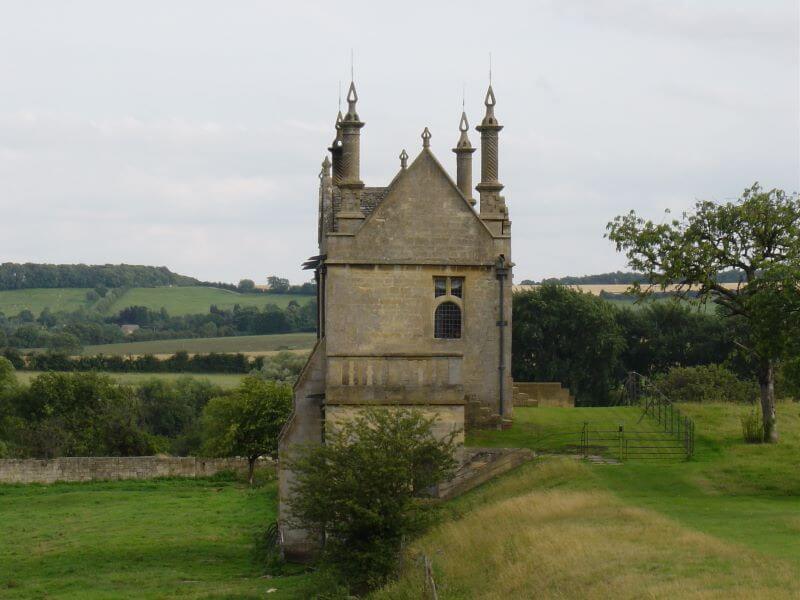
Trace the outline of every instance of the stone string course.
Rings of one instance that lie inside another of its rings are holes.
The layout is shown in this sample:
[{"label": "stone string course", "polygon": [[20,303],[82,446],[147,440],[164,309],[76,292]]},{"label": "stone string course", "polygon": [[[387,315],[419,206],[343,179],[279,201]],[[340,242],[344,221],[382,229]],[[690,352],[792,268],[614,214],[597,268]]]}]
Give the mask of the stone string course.
[{"label": "stone string course", "polygon": [[[247,472],[247,460],[243,458],[212,458],[146,456],[148,457],[66,457],[42,460],[38,459],[0,459],[0,483],[9,484],[32,483],[83,482],[104,480],[149,479],[160,477],[185,477],[194,478],[211,476],[222,471]],[[263,464],[273,465],[272,461],[259,461]]]}]

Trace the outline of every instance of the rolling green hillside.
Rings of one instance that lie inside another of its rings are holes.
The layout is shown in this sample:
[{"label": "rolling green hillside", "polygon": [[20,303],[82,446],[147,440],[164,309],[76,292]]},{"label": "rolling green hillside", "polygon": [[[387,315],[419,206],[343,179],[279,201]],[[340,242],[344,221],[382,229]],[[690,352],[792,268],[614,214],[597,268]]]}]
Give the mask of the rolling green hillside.
[{"label": "rolling green hillside", "polygon": [[[314,296],[286,294],[243,294],[218,288],[195,286],[179,287],[131,288],[107,309],[104,313],[111,315],[128,306],[145,306],[153,310],[165,308],[171,316],[207,313],[212,303],[223,309],[230,309],[236,304],[243,306],[255,306],[261,308],[270,303],[285,308],[292,299],[303,305],[312,300]],[[86,301],[86,293],[90,290],[81,288],[58,288],[48,289],[38,288],[20,290],[0,291],[0,311],[8,316],[18,315],[24,309],[31,310],[36,316],[46,307],[52,311],[72,311],[82,307],[89,307],[90,303]]]},{"label": "rolling green hillside", "polygon": [[38,316],[44,308],[50,308],[52,312],[63,311],[73,311],[89,305],[85,296],[89,289],[77,288],[69,288],[47,289],[41,288],[37,289],[28,289],[4,291],[0,291],[0,311],[7,316],[14,316],[26,309]]},{"label": "rolling green hillside", "polygon": [[112,305],[107,312],[113,314],[128,306],[145,306],[153,310],[165,308],[171,316],[206,313],[212,304],[223,309],[230,309],[236,304],[261,308],[268,304],[274,304],[284,309],[292,299],[302,305],[312,300],[313,296],[285,294],[243,294],[218,288],[202,287],[160,287],[158,288],[132,288]]}]

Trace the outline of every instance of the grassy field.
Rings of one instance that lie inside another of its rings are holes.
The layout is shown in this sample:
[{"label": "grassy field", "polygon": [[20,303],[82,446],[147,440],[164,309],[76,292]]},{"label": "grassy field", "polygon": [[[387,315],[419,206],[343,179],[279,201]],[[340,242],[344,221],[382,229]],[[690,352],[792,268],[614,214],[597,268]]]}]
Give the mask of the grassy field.
[{"label": "grassy field", "polygon": [[60,289],[32,289],[0,291],[0,311],[7,316],[14,316],[27,309],[38,316],[44,308],[50,308],[52,312],[63,311],[72,311],[89,306],[86,296],[88,289],[76,288],[62,288]]},{"label": "grassy field", "polygon": [[254,533],[276,518],[277,487],[275,481],[251,490],[238,482],[221,480],[166,480],[79,484],[0,486],[0,598],[16,599],[51,598],[71,599],[148,598],[305,598],[309,575],[265,578],[252,559]]},{"label": "grassy field", "polygon": [[[198,374],[176,373],[104,373],[120,383],[125,383],[136,384],[151,379],[162,379],[172,381],[184,377],[191,377],[197,379],[206,380],[225,389],[235,388],[244,376],[240,374]],[[32,379],[43,372],[40,371],[16,371],[15,374],[18,381],[26,384]]]},{"label": "grassy field", "polygon": [[[569,458],[548,457],[526,466],[451,503],[451,518],[415,543],[410,554],[424,552],[434,560],[440,598],[491,598],[526,597],[555,598],[800,598],[800,405],[780,404],[779,421],[783,438],[779,445],[745,445],[741,440],[739,416],[745,408],[728,405],[686,405],[681,408],[696,419],[698,438],[694,460],[654,463],[642,461],[615,465],[593,465]],[[600,424],[630,423],[638,418],[637,409],[528,409],[515,409],[515,423],[511,430],[470,436],[469,443],[499,446],[521,445],[551,452],[559,448],[554,433],[578,427],[585,420]],[[378,598],[418,598],[423,587],[418,566],[410,562],[401,580],[378,594]]]},{"label": "grassy field", "polygon": [[[190,314],[207,313],[212,303],[220,308],[230,309],[236,304],[243,306],[255,306],[261,308],[270,303],[285,308],[292,299],[302,305],[310,301],[315,297],[307,295],[279,294],[242,294],[222,289],[198,286],[181,287],[131,288],[110,306],[105,314],[115,314],[125,307],[136,305],[145,306],[153,310],[165,308],[171,316]],[[58,289],[33,289],[0,291],[0,311],[9,316],[17,315],[24,309],[31,310],[36,316],[46,307],[52,311],[72,311],[82,307],[90,306],[86,299],[86,293],[90,290],[79,288],[60,288]]]},{"label": "grassy field", "polygon": [[261,308],[268,304],[274,304],[282,308],[286,307],[290,301],[294,300],[300,304],[304,304],[312,300],[314,296],[285,294],[242,294],[218,288],[187,286],[187,287],[132,288],[109,307],[108,314],[114,314],[128,306],[145,306],[153,310],[160,310],[163,306],[171,316],[191,314],[207,313],[212,304],[219,308],[230,309],[236,304]]},{"label": "grassy field", "polygon": [[212,352],[266,354],[282,350],[310,350],[316,341],[316,333],[289,333],[264,335],[182,339],[95,345],[85,346],[82,355],[94,355],[98,354],[117,355],[171,354],[183,349],[190,353],[208,353]]},{"label": "grassy field", "polygon": [[[694,460],[653,463],[641,461],[614,465],[592,464],[550,454],[445,504],[440,524],[410,545],[401,579],[373,595],[377,599],[416,599],[426,597],[418,557],[422,552],[432,559],[440,599],[573,598],[601,599],[676,598],[711,599],[800,598],[800,404],[781,403],[777,409],[782,440],[778,445],[745,445],[741,440],[739,417],[746,407],[714,404],[681,406],[697,422],[696,454]],[[211,597],[261,598],[275,587],[269,598],[312,598],[313,574],[263,579],[248,558],[252,531],[275,517],[275,483],[250,491],[233,482],[175,481],[0,487],[0,598]],[[563,431],[578,433],[584,420],[602,427],[637,427],[638,409],[517,408],[512,429],[471,434],[467,443],[500,446],[524,446],[551,453],[570,449],[557,439]]]}]

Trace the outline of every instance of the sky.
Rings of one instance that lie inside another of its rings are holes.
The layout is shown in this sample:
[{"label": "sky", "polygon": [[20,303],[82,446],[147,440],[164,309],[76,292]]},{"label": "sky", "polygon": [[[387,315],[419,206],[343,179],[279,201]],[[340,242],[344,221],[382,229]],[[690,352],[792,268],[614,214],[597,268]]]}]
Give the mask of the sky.
[{"label": "sky", "polygon": [[504,128],[500,135],[500,176],[511,217],[515,281],[625,269],[625,261],[604,236],[607,221],[632,209],[649,218],[663,220],[665,208],[679,214],[698,200],[731,201],[755,181],[791,192],[800,190],[800,2],[796,0],[577,0],[369,2],[146,0],[0,1],[0,262],[157,264],[205,280],[234,282],[246,277],[260,283],[273,273],[300,283],[308,278],[299,263],[315,253],[319,166],[332,139],[340,82],[345,93],[351,73],[351,50],[362,121],[361,174],[367,186],[386,186],[399,168],[398,154],[405,147],[413,159],[421,148],[420,132],[430,127],[432,151],[453,175],[462,95],[472,127],[482,118],[491,52],[497,116]]}]

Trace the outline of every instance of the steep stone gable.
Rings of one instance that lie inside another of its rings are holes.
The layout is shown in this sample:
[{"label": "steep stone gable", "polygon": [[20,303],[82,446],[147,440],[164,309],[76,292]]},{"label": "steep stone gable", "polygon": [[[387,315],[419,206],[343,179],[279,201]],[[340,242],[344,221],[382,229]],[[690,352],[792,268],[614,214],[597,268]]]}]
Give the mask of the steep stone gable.
[{"label": "steep stone gable", "polygon": [[338,258],[351,258],[358,261],[439,263],[444,264],[491,264],[494,250],[492,236],[438,162],[428,150],[423,150],[413,163],[396,178],[383,200],[370,215],[347,248],[342,248],[347,255]]}]

